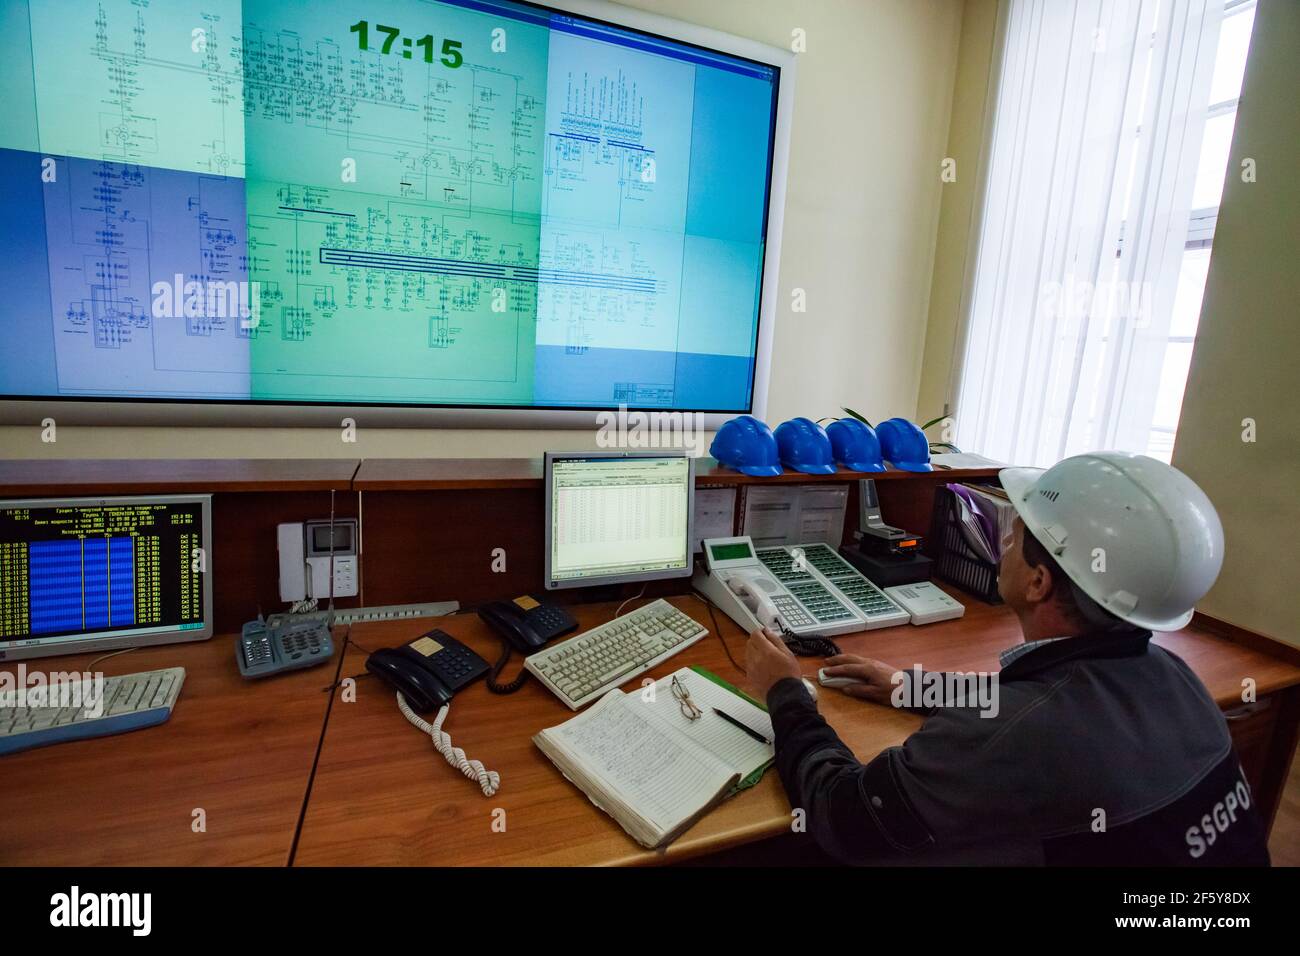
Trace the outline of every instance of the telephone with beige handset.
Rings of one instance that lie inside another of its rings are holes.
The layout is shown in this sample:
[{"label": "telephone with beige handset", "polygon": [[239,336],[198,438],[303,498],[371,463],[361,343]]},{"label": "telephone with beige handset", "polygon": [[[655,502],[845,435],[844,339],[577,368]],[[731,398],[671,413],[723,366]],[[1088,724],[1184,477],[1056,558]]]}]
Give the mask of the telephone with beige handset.
[{"label": "telephone with beige handset", "polygon": [[828,546],[822,542],[756,548],[748,535],[730,538],[707,539],[703,542],[704,566],[698,570],[692,584],[748,632],[760,626],[773,627],[788,638],[823,638],[908,622],[910,616]]},{"label": "telephone with beige handset", "polygon": [[814,619],[772,572],[759,561],[751,540],[746,536],[736,538],[706,539],[703,543],[705,567],[697,571],[692,585],[749,634],[760,628],[768,628],[780,634],[793,652],[805,656],[837,654],[839,649],[822,633],[817,633]]}]

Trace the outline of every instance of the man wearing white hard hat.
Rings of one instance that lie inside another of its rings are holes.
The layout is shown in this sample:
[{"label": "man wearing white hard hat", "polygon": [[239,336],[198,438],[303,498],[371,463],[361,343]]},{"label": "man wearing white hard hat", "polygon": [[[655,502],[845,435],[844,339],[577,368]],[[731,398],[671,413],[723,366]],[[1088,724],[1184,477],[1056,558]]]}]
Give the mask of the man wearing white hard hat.
[{"label": "man wearing white hard hat", "polygon": [[[928,719],[908,740],[862,765],[819,714],[794,657],[772,630],[750,636],[747,678],[766,698],[776,733],[776,766],[793,806],[804,809],[809,831],[825,851],[845,862],[879,862],[898,856],[927,861],[1085,865],[1268,865],[1265,833],[1220,711],[1186,663],[1150,641],[1152,631],[1181,629],[1216,578],[1223,560],[1223,531],[1214,507],[1199,487],[1180,471],[1146,456],[1098,452],[1066,459],[1049,469],[1005,468],[999,475],[1017,513],[1013,535],[1004,544],[998,591],[1019,620],[1025,642],[1002,652],[996,709],[957,699],[922,711]],[[843,690],[864,700],[889,705],[907,672],[880,661],[844,654],[828,660],[828,674],[862,681]]]}]

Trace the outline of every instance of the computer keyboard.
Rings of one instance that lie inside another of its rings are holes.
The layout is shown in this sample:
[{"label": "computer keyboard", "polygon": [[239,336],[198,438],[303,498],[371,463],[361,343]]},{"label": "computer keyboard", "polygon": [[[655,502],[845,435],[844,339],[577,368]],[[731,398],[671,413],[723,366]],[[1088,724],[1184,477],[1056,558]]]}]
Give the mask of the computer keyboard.
[{"label": "computer keyboard", "polygon": [[84,694],[76,694],[70,689],[60,695],[59,686],[71,688],[72,684],[56,685],[53,692],[55,706],[30,706],[31,700],[19,698],[23,691],[13,690],[0,694],[0,755],[65,741],[121,733],[163,723],[169,718],[185,678],[185,668],[176,667],[104,678],[102,705],[93,686],[84,689]]},{"label": "computer keyboard", "polygon": [[658,600],[598,627],[551,646],[525,659],[525,667],[571,708],[575,710],[598,698],[608,690],[653,667],[707,635],[707,629],[663,599]]}]

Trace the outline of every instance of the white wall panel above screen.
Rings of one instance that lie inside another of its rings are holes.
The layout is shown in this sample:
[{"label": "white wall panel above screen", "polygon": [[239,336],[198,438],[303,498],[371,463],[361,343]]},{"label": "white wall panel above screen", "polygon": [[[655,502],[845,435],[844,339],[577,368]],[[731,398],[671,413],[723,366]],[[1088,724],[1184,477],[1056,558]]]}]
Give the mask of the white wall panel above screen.
[{"label": "white wall panel above screen", "polygon": [[0,419],[14,423],[57,412],[60,422],[334,424],[345,414],[379,425],[585,425],[603,407],[703,411],[713,422],[765,407],[792,98],[793,53],[601,1],[561,3],[563,9],[499,0],[379,0],[361,7],[338,0],[186,0],[144,7],[129,0],[3,1],[0,77],[17,106],[0,139],[4,261],[6,347],[0,359]]}]

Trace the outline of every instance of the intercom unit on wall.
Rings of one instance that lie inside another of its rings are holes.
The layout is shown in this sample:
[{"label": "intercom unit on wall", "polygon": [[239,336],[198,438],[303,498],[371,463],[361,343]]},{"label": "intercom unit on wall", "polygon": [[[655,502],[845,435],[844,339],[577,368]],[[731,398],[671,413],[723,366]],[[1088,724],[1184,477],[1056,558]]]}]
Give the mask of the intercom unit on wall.
[{"label": "intercom unit on wall", "polygon": [[[277,525],[277,541],[280,571],[280,596],[283,601],[294,602],[306,599],[326,600],[332,597],[350,597],[358,594],[357,542],[359,537],[357,519],[322,519],[298,523],[285,523]],[[333,570],[333,588],[330,587],[331,563]]]}]

